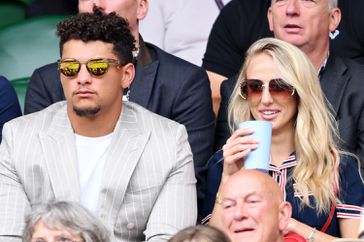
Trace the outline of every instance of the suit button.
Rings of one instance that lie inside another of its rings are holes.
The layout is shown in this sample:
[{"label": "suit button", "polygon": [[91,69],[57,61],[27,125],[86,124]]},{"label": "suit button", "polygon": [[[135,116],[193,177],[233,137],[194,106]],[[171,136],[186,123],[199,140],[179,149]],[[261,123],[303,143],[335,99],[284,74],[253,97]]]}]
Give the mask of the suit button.
[{"label": "suit button", "polygon": [[131,230],[135,228],[135,224],[133,223],[128,223],[126,227],[128,230]]}]

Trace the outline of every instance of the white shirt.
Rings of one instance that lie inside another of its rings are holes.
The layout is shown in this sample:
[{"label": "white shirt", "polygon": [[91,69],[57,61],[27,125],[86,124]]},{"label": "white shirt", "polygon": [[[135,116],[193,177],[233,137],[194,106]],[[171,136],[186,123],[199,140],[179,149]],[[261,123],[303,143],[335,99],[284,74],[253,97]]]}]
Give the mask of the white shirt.
[{"label": "white shirt", "polygon": [[76,145],[78,160],[79,175],[81,196],[81,204],[87,208],[97,217],[98,211],[98,201],[103,170],[109,145],[111,141],[113,133],[100,137],[88,137],[82,136],[75,134],[76,141]]},{"label": "white shirt", "polygon": [[[139,24],[139,31],[145,41],[156,45],[167,52],[190,62],[201,67],[203,56],[205,52],[208,38],[212,26],[220,11],[218,6],[214,0],[151,0],[149,3],[149,8],[147,16]],[[221,1],[226,5],[230,0]]]}]

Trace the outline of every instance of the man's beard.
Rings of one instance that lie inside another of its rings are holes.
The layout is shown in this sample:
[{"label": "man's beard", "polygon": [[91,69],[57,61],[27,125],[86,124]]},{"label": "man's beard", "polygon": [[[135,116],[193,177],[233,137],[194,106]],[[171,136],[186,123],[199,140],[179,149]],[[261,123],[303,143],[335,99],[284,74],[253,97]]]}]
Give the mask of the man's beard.
[{"label": "man's beard", "polygon": [[79,108],[74,106],[73,109],[77,116],[84,117],[95,117],[96,115],[100,110],[101,109],[100,106],[95,107],[91,108]]}]

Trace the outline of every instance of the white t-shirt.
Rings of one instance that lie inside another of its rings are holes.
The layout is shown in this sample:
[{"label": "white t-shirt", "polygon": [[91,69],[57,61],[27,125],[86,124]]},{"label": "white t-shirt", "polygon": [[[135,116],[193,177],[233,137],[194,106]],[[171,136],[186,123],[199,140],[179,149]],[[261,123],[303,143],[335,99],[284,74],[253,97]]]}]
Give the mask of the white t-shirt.
[{"label": "white t-shirt", "polygon": [[88,137],[82,136],[75,134],[76,140],[76,145],[78,160],[79,175],[81,196],[81,204],[90,210],[93,214],[97,216],[98,212],[98,200],[99,196],[100,188],[104,165],[108,151],[108,148],[112,138],[113,133],[100,137]]}]

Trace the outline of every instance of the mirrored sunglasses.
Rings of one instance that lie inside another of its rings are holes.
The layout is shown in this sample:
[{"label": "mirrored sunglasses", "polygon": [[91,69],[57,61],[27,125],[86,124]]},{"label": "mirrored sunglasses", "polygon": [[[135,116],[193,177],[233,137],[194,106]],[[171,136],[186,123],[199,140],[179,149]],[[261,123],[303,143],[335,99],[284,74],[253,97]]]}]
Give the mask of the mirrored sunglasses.
[{"label": "mirrored sunglasses", "polygon": [[76,76],[79,72],[82,64],[85,64],[88,71],[91,75],[96,76],[101,76],[105,74],[108,70],[110,65],[120,65],[120,61],[114,59],[104,58],[94,58],[89,60],[85,62],[81,62],[75,59],[71,58],[66,58],[58,61],[58,68],[61,73],[65,76],[68,77],[72,77]]}]

